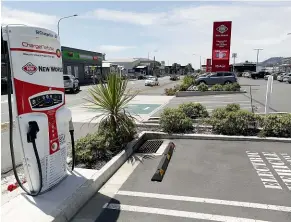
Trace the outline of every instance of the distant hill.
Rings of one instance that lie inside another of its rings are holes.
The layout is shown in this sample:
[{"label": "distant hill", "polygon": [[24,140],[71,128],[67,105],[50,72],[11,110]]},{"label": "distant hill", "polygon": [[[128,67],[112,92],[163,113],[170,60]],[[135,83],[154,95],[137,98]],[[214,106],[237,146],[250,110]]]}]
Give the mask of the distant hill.
[{"label": "distant hill", "polygon": [[272,66],[277,64],[277,63],[281,64],[282,62],[283,57],[272,57],[260,63],[261,66],[266,66],[264,67],[268,66]]}]

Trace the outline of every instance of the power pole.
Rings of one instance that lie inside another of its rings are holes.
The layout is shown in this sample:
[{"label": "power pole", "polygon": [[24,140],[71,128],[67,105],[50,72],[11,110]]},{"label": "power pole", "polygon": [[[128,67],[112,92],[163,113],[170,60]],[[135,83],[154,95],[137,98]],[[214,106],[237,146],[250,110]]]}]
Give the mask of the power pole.
[{"label": "power pole", "polygon": [[233,63],[233,68],[232,70],[234,73],[235,69],[235,60],[237,56],[237,53],[232,53]]},{"label": "power pole", "polygon": [[258,71],[258,67],[259,53],[260,51],[264,49],[256,48],[258,49],[253,49],[257,51],[257,58],[256,67],[256,71]]}]

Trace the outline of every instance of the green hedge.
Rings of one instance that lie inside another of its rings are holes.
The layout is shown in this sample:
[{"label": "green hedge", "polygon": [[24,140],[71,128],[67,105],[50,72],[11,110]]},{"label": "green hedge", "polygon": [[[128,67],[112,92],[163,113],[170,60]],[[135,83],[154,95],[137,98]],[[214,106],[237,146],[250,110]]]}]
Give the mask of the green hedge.
[{"label": "green hedge", "polygon": [[207,122],[213,127],[213,131],[219,134],[232,135],[243,135],[248,136],[253,135],[257,135],[269,137],[280,137],[291,138],[291,114],[283,114],[285,115],[277,114],[261,115],[255,114],[249,111],[241,110],[239,104],[230,104],[223,108],[218,108],[213,111],[211,116]]},{"label": "green hedge", "polygon": [[185,133],[193,130],[193,125],[192,120],[188,117],[186,115],[182,110],[175,108],[167,108],[163,110],[163,111],[160,118],[160,125],[164,132],[173,133]]},{"label": "green hedge", "polygon": [[262,129],[261,134],[262,136],[275,137],[282,137],[291,138],[291,114],[283,114],[285,115],[276,114],[278,115],[270,114],[268,115],[267,115],[261,119],[261,125]]},{"label": "green hedge", "polygon": [[186,114],[187,117],[195,119],[198,118],[205,118],[209,116],[208,112],[206,108],[206,107],[199,103],[196,103],[191,102],[187,103],[184,103],[179,106],[179,108],[182,112]]}]

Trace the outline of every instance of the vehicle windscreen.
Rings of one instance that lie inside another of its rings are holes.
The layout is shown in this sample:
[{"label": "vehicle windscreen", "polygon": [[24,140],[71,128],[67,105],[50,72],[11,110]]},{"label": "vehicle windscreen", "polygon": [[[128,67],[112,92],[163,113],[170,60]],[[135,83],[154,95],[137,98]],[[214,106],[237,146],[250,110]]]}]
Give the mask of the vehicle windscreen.
[{"label": "vehicle windscreen", "polygon": [[69,76],[63,76],[63,80],[70,80]]}]

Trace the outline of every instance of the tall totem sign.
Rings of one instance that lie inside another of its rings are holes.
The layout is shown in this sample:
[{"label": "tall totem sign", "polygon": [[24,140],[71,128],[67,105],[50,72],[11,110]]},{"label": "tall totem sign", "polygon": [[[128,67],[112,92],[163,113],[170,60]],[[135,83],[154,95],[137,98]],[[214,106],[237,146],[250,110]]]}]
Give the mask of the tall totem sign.
[{"label": "tall totem sign", "polygon": [[231,34],[232,22],[230,21],[223,21],[221,22],[214,22],[213,25],[213,36],[212,57],[212,72],[223,71],[229,71],[230,48],[231,42]]}]

